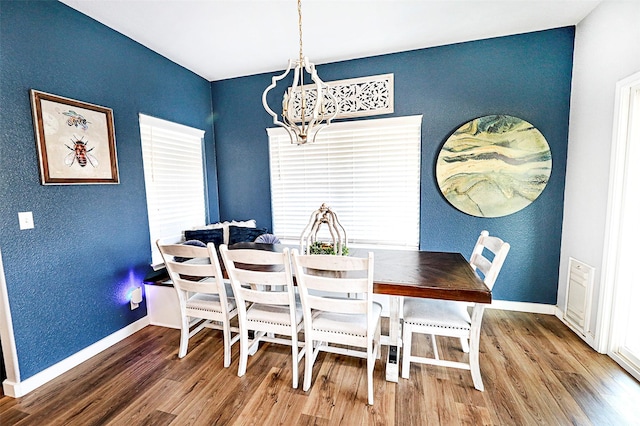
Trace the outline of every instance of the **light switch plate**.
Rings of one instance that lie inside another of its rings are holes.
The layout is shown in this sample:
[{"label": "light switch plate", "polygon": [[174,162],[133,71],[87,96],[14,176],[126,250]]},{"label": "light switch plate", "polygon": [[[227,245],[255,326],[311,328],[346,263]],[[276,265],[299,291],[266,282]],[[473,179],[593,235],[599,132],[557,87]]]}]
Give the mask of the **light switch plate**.
[{"label": "light switch plate", "polygon": [[32,212],[19,212],[18,214],[20,230],[30,229],[34,228],[34,225],[33,216]]}]

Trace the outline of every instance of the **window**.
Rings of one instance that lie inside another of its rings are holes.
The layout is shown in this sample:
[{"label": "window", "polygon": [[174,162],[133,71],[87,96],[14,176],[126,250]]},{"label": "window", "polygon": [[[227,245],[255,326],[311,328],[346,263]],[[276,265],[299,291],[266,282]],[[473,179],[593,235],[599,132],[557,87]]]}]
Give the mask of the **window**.
[{"label": "window", "polygon": [[[354,245],[379,245],[397,248],[417,249],[419,242],[419,222],[421,127],[422,116],[403,117],[334,123],[319,134],[315,143],[301,146],[291,144],[285,130],[280,128],[267,129],[270,145],[271,185],[274,233],[282,240],[298,241],[313,212],[325,203],[333,209],[346,231],[348,243]],[[319,233],[319,238],[330,238],[328,232],[324,236]]]},{"label": "window", "polygon": [[205,178],[203,158],[203,143],[204,131],[167,121],[140,114],[140,129],[142,146],[152,260],[152,265],[162,264],[162,258],[156,246],[156,240],[161,239],[171,242],[181,241],[183,230],[205,225],[206,217],[206,205]]}]

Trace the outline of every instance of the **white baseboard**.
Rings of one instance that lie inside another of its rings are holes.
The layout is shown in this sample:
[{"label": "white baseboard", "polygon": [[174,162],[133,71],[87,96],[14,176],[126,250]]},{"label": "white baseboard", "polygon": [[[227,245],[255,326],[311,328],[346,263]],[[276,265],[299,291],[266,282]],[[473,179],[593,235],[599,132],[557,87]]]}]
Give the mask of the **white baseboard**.
[{"label": "white baseboard", "polygon": [[[520,302],[493,300],[491,304],[486,307],[489,309],[496,309],[532,313],[556,315],[556,306],[538,303]],[[374,298],[373,300],[381,304],[383,308],[382,313],[382,317],[389,317],[389,296],[385,295],[374,294]]]},{"label": "white baseboard", "polygon": [[18,398],[23,396],[80,364],[150,324],[147,316],[146,316],[124,328],[117,331],[84,349],[61,361],[25,380],[17,382],[10,382],[8,379],[3,381],[3,386],[4,394],[11,397]]},{"label": "white baseboard", "polygon": [[536,303],[524,302],[505,301],[499,300],[493,300],[492,304],[486,307],[489,309],[496,309],[514,311],[532,313],[547,314],[552,315],[556,314],[556,306],[552,305]]}]

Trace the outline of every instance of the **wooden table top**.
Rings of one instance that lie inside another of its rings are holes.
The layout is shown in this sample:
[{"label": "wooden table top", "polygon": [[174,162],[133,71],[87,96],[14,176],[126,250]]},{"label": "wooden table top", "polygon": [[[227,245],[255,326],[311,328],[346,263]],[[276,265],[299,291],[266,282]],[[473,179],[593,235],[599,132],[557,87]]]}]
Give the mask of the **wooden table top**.
[{"label": "wooden table top", "polygon": [[[350,256],[366,257],[368,252],[374,252],[374,292],[380,294],[429,298],[491,304],[492,297],[491,292],[484,283],[473,270],[462,254],[453,252],[443,252],[350,248]],[[244,248],[254,248],[280,251],[285,246],[250,243],[239,243],[229,248],[233,249]]]},{"label": "wooden table top", "polygon": [[351,255],[363,257],[371,250],[374,254],[374,293],[402,296],[422,297],[480,303],[491,303],[492,297],[489,289],[473,270],[465,258],[459,253],[443,252],[365,249],[350,249]]}]

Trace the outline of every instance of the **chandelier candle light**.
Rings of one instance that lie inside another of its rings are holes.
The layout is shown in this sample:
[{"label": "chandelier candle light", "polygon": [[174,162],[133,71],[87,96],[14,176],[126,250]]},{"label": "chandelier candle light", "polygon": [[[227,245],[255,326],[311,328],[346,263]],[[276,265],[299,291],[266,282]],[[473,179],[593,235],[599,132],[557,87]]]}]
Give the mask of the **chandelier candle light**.
[{"label": "chandelier candle light", "polygon": [[[273,123],[284,128],[288,133],[292,143],[300,145],[309,142],[314,142],[317,135],[322,129],[327,127],[337,114],[338,110],[336,100],[329,90],[327,84],[320,79],[314,65],[303,55],[302,40],[302,23],[301,0],[298,0],[299,54],[298,60],[289,60],[287,68],[283,74],[272,77],[272,83],[263,91],[262,102],[265,109],[273,118]],[[282,104],[282,121],[279,120],[278,116],[269,106],[267,102],[267,95],[270,90],[276,87],[277,82],[283,79],[288,75],[293,67],[294,72],[292,85],[284,94]],[[305,89],[304,84],[305,80],[304,76],[305,72],[309,74],[315,90],[309,88]],[[327,98],[333,102],[335,106],[333,113],[328,113],[326,104]]]}]

